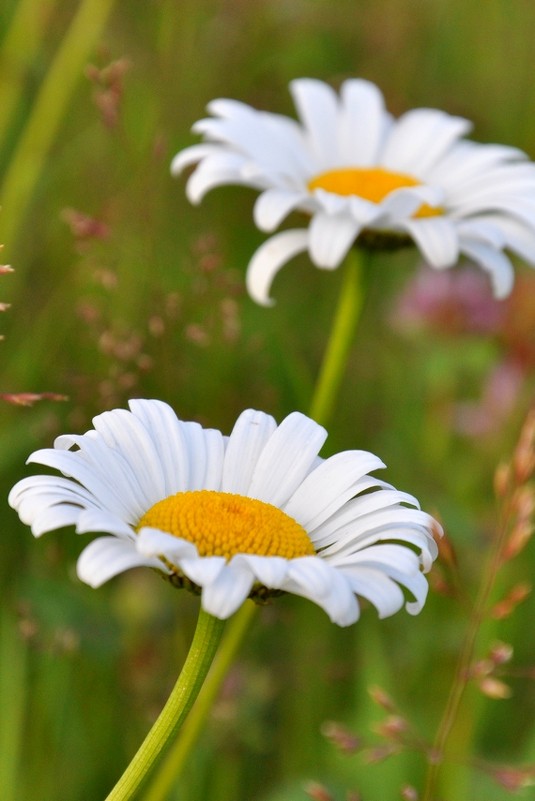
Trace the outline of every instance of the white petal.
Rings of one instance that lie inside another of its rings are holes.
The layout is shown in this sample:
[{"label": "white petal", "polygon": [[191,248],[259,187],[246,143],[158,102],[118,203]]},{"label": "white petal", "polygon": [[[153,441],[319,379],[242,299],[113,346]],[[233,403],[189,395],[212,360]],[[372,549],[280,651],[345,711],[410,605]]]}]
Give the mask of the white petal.
[{"label": "white petal", "polygon": [[326,269],[334,269],[343,261],[360,230],[359,224],[348,214],[332,216],[327,214],[317,213],[312,219],[310,226],[309,252],[312,260],[318,267]]},{"label": "white petal", "polygon": [[132,542],[114,537],[102,537],[95,540],[87,546],[80,556],[77,565],[77,573],[80,579],[94,588],[98,587],[113,577],[131,568],[142,566],[154,567],[165,572],[166,568],[159,560],[147,557],[137,552]]},{"label": "white petal", "polygon": [[268,189],[259,196],[254,207],[254,219],[255,223],[260,230],[271,232],[283,221],[290,212],[299,206],[307,197],[306,193],[285,189],[276,188],[272,189]]},{"label": "white petal", "polygon": [[304,557],[290,561],[288,575],[282,587],[286,590],[306,598],[312,601],[323,608],[334,623],[343,626],[350,625],[358,619],[359,613],[359,607],[349,582],[341,571],[336,571],[318,557]]},{"label": "white petal", "polygon": [[99,509],[86,509],[81,511],[79,510],[76,522],[76,532],[79,534],[100,532],[113,535],[125,539],[133,540],[135,535],[131,527],[125,523],[119,518]]},{"label": "white petal", "polygon": [[221,115],[221,119],[206,119],[195,124],[194,131],[201,133],[211,139],[223,143],[227,152],[231,148],[245,157],[247,161],[255,163],[270,173],[280,176],[284,175],[296,182],[311,168],[301,128],[295,121],[287,117],[267,112],[260,112],[245,104],[231,100],[217,100],[210,103],[208,107],[210,112]]},{"label": "white petal", "polygon": [[264,447],[255,467],[249,489],[250,495],[280,508],[286,503],[310,470],[327,436],[325,429],[301,413],[295,412],[285,418],[271,436]]},{"label": "white petal", "polygon": [[427,263],[436,268],[445,268],[450,267],[457,263],[459,256],[459,237],[455,225],[445,217],[438,216],[429,218],[407,220],[399,225],[409,233],[415,242]]},{"label": "white petal", "polygon": [[284,558],[274,556],[268,557],[249,554],[239,554],[233,558],[232,564],[239,565],[243,563],[247,565],[248,569],[260,584],[271,589],[280,589],[283,585],[289,570],[290,561]]},{"label": "white petal", "polygon": [[161,498],[181,491],[185,491],[189,488],[190,470],[190,460],[191,456],[185,431],[185,424],[180,421],[170,406],[160,401],[152,400],[135,399],[128,402],[132,412],[143,424],[150,433],[153,442],[157,444],[158,455],[161,462],[164,486]]},{"label": "white petal", "polygon": [[508,258],[500,251],[479,242],[461,240],[460,246],[462,252],[489,273],[492,284],[495,297],[502,299],[510,293],[514,282],[514,272],[511,264]]},{"label": "white petal", "polygon": [[426,203],[435,207],[440,205],[443,199],[443,194],[441,190],[430,186],[423,185],[413,187],[401,188],[393,191],[377,206],[376,217],[374,221],[374,227],[386,227],[402,223],[416,213],[422,204]]},{"label": "white petal", "polygon": [[308,531],[313,530],[336,512],[356,493],[359,481],[367,472],[385,467],[384,463],[372,454],[365,451],[347,451],[335,455],[324,461],[307,476],[285,506],[284,511],[296,520]]},{"label": "white petal", "polygon": [[[143,495],[142,501],[146,508],[165,496],[165,478],[158,452],[159,442],[154,440],[150,431],[136,415],[124,409],[118,409],[100,414],[93,419],[95,429],[109,446],[119,453],[121,457],[127,461]],[[89,437],[93,436],[89,431]]]},{"label": "white petal", "polygon": [[[338,525],[337,531],[338,535],[323,553],[334,554],[341,550],[347,554],[351,549],[358,551],[362,546],[362,538],[368,537],[376,532],[385,539],[396,540],[402,540],[404,536],[402,527],[413,528],[419,537],[425,540],[430,536],[426,532],[434,526],[434,521],[428,514],[418,509],[412,509],[401,506],[391,506],[363,515],[359,514],[359,499],[348,502],[347,509],[341,509],[341,514],[333,516],[332,520],[327,522],[323,530],[327,532],[330,527]],[[344,519],[343,535],[340,523]],[[318,544],[319,532],[314,544]]]},{"label": "white petal", "polygon": [[203,489],[216,491],[220,491],[222,477],[224,458],[224,441],[223,437],[219,431],[212,429],[203,429],[206,447],[206,451],[207,459],[203,485]]},{"label": "white petal", "polygon": [[455,145],[448,154],[431,168],[427,176],[427,181],[443,186],[455,192],[461,187],[461,196],[463,183],[475,175],[486,174],[500,163],[507,163],[512,159],[516,159],[524,155],[517,149],[500,145],[483,145],[474,142],[463,140]]},{"label": "white petal", "polygon": [[309,234],[307,230],[296,229],[284,231],[268,239],[254,254],[248,266],[246,278],[246,285],[251,298],[261,305],[268,306],[274,304],[269,296],[271,285],[275,276],[285,263],[303,251],[307,250]]},{"label": "white petal", "polygon": [[404,602],[404,595],[399,586],[382,571],[365,566],[350,567],[341,571],[350,580],[353,591],[360,596],[367,599],[376,607],[380,618],[388,617],[400,610]]},{"label": "white petal", "polygon": [[201,600],[203,609],[210,614],[220,619],[227,619],[242,605],[250,593],[254,580],[253,576],[249,568],[243,563],[234,564],[232,562],[227,564],[212,583],[203,587]]},{"label": "white petal", "polygon": [[399,172],[405,172],[419,178],[426,178],[426,173],[441,156],[450,148],[454,141],[470,130],[471,124],[466,120],[432,109],[415,109],[401,116],[392,128],[380,160],[381,165]]},{"label": "white petal", "polygon": [[190,470],[189,481],[187,489],[192,491],[205,489],[205,478],[207,470],[208,460],[208,448],[206,432],[201,425],[195,422],[185,422],[183,426],[189,457]]},{"label": "white petal", "polygon": [[97,502],[94,496],[78,483],[64,477],[52,476],[33,476],[20,480],[11,490],[8,497],[8,502],[11,507],[16,509],[22,522],[31,525],[45,509],[56,507],[61,504],[69,505],[71,509],[79,513],[81,509],[89,507],[94,508],[98,506]]},{"label": "white petal", "polygon": [[[35,451],[28,459],[28,463],[38,463],[58,470],[79,482],[97,499],[100,506],[124,518],[129,522],[135,521],[144,508],[135,497],[129,496],[125,497],[118,492],[116,486],[110,485],[105,476],[100,475],[92,467],[85,464],[77,453],[68,452],[49,449]],[[124,489],[124,484],[119,489]]]},{"label": "white petal", "polygon": [[171,163],[170,169],[173,176],[177,176],[187,167],[209,156],[216,154],[219,150],[219,146],[214,144],[204,143],[188,147],[176,154]]},{"label": "white petal", "polygon": [[225,159],[226,166],[215,166],[207,161],[202,163],[193,173],[188,180],[186,188],[186,193],[189,201],[195,205],[199,204],[208,192],[217,187],[225,185],[234,185],[255,186],[255,182],[247,180],[242,174],[241,167],[243,164],[243,157],[239,156],[234,156]]},{"label": "white petal", "polygon": [[532,266],[535,266],[535,231],[529,228],[524,224],[511,218],[500,215],[486,215],[485,220],[499,230],[504,240],[503,246],[510,249],[528,263]]},{"label": "white petal", "polygon": [[377,164],[386,133],[391,124],[391,116],[385,111],[383,96],[377,87],[372,82],[357,80],[346,80],[341,87],[342,114],[340,122],[339,142],[340,156],[344,162],[343,166],[373,166]]},{"label": "white petal", "polygon": [[34,537],[39,537],[48,532],[54,530],[69,526],[76,525],[80,512],[79,508],[64,504],[42,509],[31,524],[31,531]]},{"label": "white petal", "polygon": [[246,410],[239,417],[228,440],[224,461],[221,491],[244,495],[248,495],[253,472],[263,448],[271,435],[276,429],[277,425],[273,417],[262,412],[251,410]]},{"label": "white petal", "polygon": [[320,81],[312,79],[299,79],[291,82],[290,89],[300,118],[307,131],[311,150],[316,160],[318,173],[327,169],[339,162],[339,154],[334,150],[337,140],[336,133],[337,129],[339,109],[339,103],[337,95],[331,87]]},{"label": "white petal", "polygon": [[135,547],[140,554],[146,557],[163,557],[178,568],[181,559],[194,559],[199,558],[196,546],[192,543],[184,539],[151,527],[143,527],[139,531],[135,540]]},{"label": "white petal", "polygon": [[[472,217],[456,223],[457,230],[461,239],[473,240],[480,241],[496,249],[502,249],[506,246],[507,240],[501,225],[492,221],[489,215],[485,215],[480,217]],[[506,219],[500,217],[499,220]]]},{"label": "white petal", "polygon": [[211,584],[215,581],[227,563],[225,558],[220,556],[202,557],[197,556],[193,558],[180,558],[179,563],[180,570],[192,581],[196,584],[201,587]]}]

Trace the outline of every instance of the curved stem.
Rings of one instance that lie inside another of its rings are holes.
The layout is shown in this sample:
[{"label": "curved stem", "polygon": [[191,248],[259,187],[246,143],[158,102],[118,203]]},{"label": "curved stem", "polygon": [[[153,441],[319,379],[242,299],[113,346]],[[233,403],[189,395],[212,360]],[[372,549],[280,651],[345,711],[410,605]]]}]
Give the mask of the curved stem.
[{"label": "curved stem", "polygon": [[326,424],[333,410],[362,308],[364,297],[362,286],[362,268],[363,250],[351,249],[343,266],[344,274],[338,303],[329,339],[316,385],[310,407],[310,416],[319,423]]},{"label": "curved stem", "polygon": [[248,602],[241,607],[231,620],[209,675],[200,693],[194,709],[181,729],[180,736],[173,745],[148,791],[144,794],[143,801],[161,801],[167,798],[177,776],[182,772],[188,757],[198,738],[219,691],[220,687],[232,664],[238,650],[258,608],[254,603]]},{"label": "curved stem", "polygon": [[143,782],[145,777],[159,756],[168,741],[176,732],[181,725],[198,695],[212,662],[221,638],[225,622],[214,617],[205,612],[201,608],[193,640],[181,673],[163,709],[135,756],[122,776],[107,797],[105,801],[127,801],[133,797]]},{"label": "curved stem", "polygon": [[[196,704],[181,731],[180,736],[145,796],[144,801],[164,801],[173,783],[180,774],[197,740],[222,683],[256,612],[256,605],[246,603],[230,621],[213,669],[207,678]],[[310,415],[318,422],[325,423],[332,411],[362,307],[364,297],[361,288],[361,251],[352,250],[344,266],[345,273],[330,336],[310,406]]]}]

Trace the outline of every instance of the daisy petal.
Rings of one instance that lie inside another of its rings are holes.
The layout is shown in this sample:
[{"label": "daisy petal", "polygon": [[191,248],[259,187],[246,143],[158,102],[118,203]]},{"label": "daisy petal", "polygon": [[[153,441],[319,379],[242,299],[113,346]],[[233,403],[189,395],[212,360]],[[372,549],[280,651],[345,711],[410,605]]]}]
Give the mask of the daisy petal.
[{"label": "daisy petal", "polygon": [[228,441],[225,456],[221,488],[222,491],[245,495],[249,492],[252,476],[259,458],[269,438],[277,427],[274,419],[265,413],[253,410],[246,410],[240,416],[236,422]]},{"label": "daisy petal", "polygon": [[384,102],[382,94],[373,83],[363,80],[347,80],[342,85],[341,90],[342,112],[339,136],[340,155],[343,162],[349,164],[354,163],[358,166],[374,166],[377,162],[379,154],[384,142],[385,135],[391,124],[391,119],[384,109]]},{"label": "daisy petal", "polygon": [[257,581],[268,588],[275,589],[280,589],[283,585],[289,569],[289,560],[281,557],[271,557],[259,556],[251,554],[241,554],[233,557],[232,564],[238,565],[242,563],[246,564],[248,568]]},{"label": "daisy petal", "polygon": [[445,268],[450,267],[457,263],[459,255],[459,237],[456,228],[452,222],[444,217],[437,216],[425,219],[413,219],[406,221],[400,226],[411,235],[427,263],[436,268]]},{"label": "daisy petal", "polygon": [[304,479],[285,507],[285,512],[296,520],[309,531],[313,530],[325,520],[330,517],[351,498],[355,495],[359,480],[369,471],[379,469],[385,466],[375,455],[364,451],[349,451],[332,456],[317,467]]},{"label": "daisy petal", "polygon": [[256,252],[251,260],[247,269],[246,281],[248,292],[255,301],[261,305],[268,306],[274,303],[269,296],[271,285],[276,275],[284,264],[300,253],[306,251],[308,246],[308,232],[304,230],[288,230],[274,236],[267,240]]},{"label": "daisy petal", "polygon": [[497,298],[501,299],[507,296],[510,292],[512,288],[514,280],[514,272],[510,261],[502,252],[479,242],[462,240],[460,246],[463,253],[478,264],[488,273],[492,283],[494,293]]},{"label": "daisy petal", "polygon": [[309,251],[311,259],[318,267],[325,269],[334,269],[343,261],[360,230],[359,224],[349,215],[342,215],[332,216],[327,214],[317,213],[312,219],[310,226],[310,232]]},{"label": "daisy petal", "polygon": [[235,565],[232,561],[224,567],[213,582],[204,586],[202,593],[202,605],[204,610],[210,614],[221,619],[225,619],[231,616],[243,603],[250,593],[254,579],[253,574],[247,566],[242,564]]},{"label": "daisy petal", "polygon": [[171,163],[171,174],[175,176],[179,175],[184,169],[209,156],[216,155],[219,151],[218,145],[212,144],[206,144],[204,143],[191,146],[179,152],[173,159]]},{"label": "daisy petal", "polygon": [[287,578],[284,584],[284,589],[293,593],[309,599],[324,609],[332,621],[341,626],[346,626],[355,622],[359,616],[359,607],[349,583],[341,572],[337,573],[319,558],[310,557],[293,560],[290,564]]},{"label": "daisy petal", "polygon": [[371,602],[377,610],[381,619],[393,615],[404,605],[404,595],[399,586],[380,570],[360,566],[356,568],[344,568],[343,573],[350,580],[352,588],[355,593]]},{"label": "daisy petal", "polygon": [[140,529],[135,541],[135,546],[138,552],[145,557],[164,558],[178,568],[181,559],[192,559],[198,557],[198,552],[196,546],[192,543],[166,532],[150,527],[144,527]]},{"label": "daisy petal", "polygon": [[296,108],[308,135],[310,147],[320,171],[328,169],[336,163],[337,154],[333,152],[333,145],[336,141],[336,131],[338,112],[338,99],[331,87],[321,81],[310,79],[299,79],[291,82],[290,87]]},{"label": "daisy petal", "polygon": [[257,227],[264,231],[273,231],[286,217],[291,211],[298,207],[306,197],[305,193],[284,189],[277,188],[273,189],[268,189],[259,196],[254,207],[254,219]]},{"label": "daisy petal", "polygon": [[381,164],[398,172],[413,174],[420,179],[451,146],[455,140],[469,131],[472,126],[468,121],[457,117],[452,117],[440,111],[432,109],[417,109],[405,113],[391,130],[381,157]]},{"label": "daisy petal", "polygon": [[149,566],[165,571],[165,567],[158,559],[148,558],[137,552],[131,542],[113,537],[100,537],[88,545],[80,555],[77,565],[77,573],[80,579],[94,588],[98,587],[113,577],[125,571],[135,567]]},{"label": "daisy petal", "polygon": [[[279,507],[286,503],[310,470],[327,436],[325,429],[301,413],[295,412],[286,417],[269,438],[260,455],[253,473],[249,491],[250,496]],[[281,474],[285,476],[284,484],[278,479]]]}]

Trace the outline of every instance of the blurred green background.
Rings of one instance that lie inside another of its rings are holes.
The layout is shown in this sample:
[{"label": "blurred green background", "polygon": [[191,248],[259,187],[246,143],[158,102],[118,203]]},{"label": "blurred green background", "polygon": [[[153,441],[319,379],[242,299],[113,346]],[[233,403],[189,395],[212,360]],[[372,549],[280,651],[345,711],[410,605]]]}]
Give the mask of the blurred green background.
[{"label": "blurred green background", "polygon": [[[43,401],[31,408],[0,405],[1,496],[24,474],[26,456],[61,433],[88,430],[93,415],[136,396],[168,400],[180,416],[229,431],[240,410],[251,405],[281,417],[296,408],[306,412],[342,275],[314,270],[304,256],[287,266],[274,283],[275,308],[257,308],[244,292],[244,271],[263,235],[252,224],[253,191],[232,187],[213,191],[197,209],[185,199],[184,181],[170,178],[169,163],[176,151],[194,142],[190,128],[214,97],[234,97],[263,109],[293,114],[287,82],[308,75],[337,84],[356,75],[376,81],[396,115],[413,106],[433,106],[473,119],[477,141],[513,144],[535,157],[535,86],[532,70],[535,5],[527,0],[337,0],[180,0],[3,1],[0,13],[0,239],[15,273],[0,277],[0,298],[13,305],[2,317],[3,392],[57,392],[69,397],[63,402]],[[420,265],[416,252],[406,251],[375,260],[365,309],[324,454],[349,447],[371,449],[388,464],[387,480],[419,497],[425,509],[440,516],[459,555],[458,582],[467,601],[475,596],[482,561],[496,521],[491,481],[497,462],[510,453],[533,395],[535,354],[535,273],[519,264],[515,295],[502,305],[492,301],[485,279],[461,266],[452,282]],[[4,502],[0,509],[4,553],[0,563],[2,610],[0,633],[0,780],[3,801],[99,801],[110,790],[162,707],[186,654],[195,621],[198,600],[173,589],[148,571],[132,571],[95,592],[75,578],[75,560],[83,544],[67,530],[35,540]],[[385,743],[371,729],[385,714],[369,699],[368,687],[379,684],[391,694],[424,739],[432,740],[448,691],[468,608],[447,592],[433,592],[422,615],[378,621],[372,608],[349,630],[338,630],[314,605],[286,597],[261,612],[223,689],[201,743],[170,801],[300,801],[310,780],[324,782],[339,800],[350,787],[368,801],[395,801],[405,783],[421,786],[426,762],[419,753],[405,751],[371,766],[359,755],[343,755],[323,733],[326,721],[337,720],[372,744]],[[478,655],[496,638],[515,644],[511,699],[492,701],[471,689],[455,737],[469,764],[443,771],[443,801],[500,801],[510,794],[471,762],[535,762],[532,624],[535,602],[528,598],[509,619],[484,627]],[[496,596],[534,574],[533,546],[503,571]],[[444,584],[444,572],[437,568],[432,584]]]}]

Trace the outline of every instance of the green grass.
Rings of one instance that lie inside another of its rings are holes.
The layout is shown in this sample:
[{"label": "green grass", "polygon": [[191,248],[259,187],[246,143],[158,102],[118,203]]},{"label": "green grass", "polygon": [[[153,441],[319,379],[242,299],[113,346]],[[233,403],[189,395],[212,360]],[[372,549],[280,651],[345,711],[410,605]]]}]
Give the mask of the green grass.
[{"label": "green grass", "polygon": [[[251,224],[252,191],[234,188],[216,190],[194,209],[184,197],[184,181],[170,178],[169,162],[176,151],[194,141],[188,130],[214,96],[234,97],[269,110],[292,113],[287,81],[314,75],[335,84],[354,74],[377,81],[394,113],[425,104],[474,119],[477,140],[513,144],[535,157],[535,85],[530,67],[535,5],[504,0],[477,0],[361,1],[143,2],[116,3],[101,24],[78,33],[65,68],[50,87],[78,5],[48,1],[6,2],[0,24],[0,157],[2,161],[0,240],[16,273],[0,278],[0,297],[13,305],[2,317],[3,391],[59,392],[69,397],[64,403],[43,402],[30,409],[0,406],[1,496],[26,473],[25,457],[63,432],[88,430],[92,416],[136,396],[164,398],[181,416],[228,430],[243,407],[258,407],[280,418],[294,408],[307,409],[342,275],[314,270],[303,257],[285,268],[274,284],[275,308],[263,310],[246,297],[243,278],[248,259],[264,237]],[[35,541],[5,502],[0,508],[3,541],[0,646],[0,783],[3,801],[100,801],[117,779],[162,706],[182,664],[195,624],[197,600],[171,588],[149,573],[131,572],[95,592],[75,579],[74,565],[83,543],[66,530]],[[467,613],[455,600],[433,592],[423,614],[379,621],[370,607],[351,630],[337,630],[320,610],[300,599],[284,598],[262,611],[223,690],[198,749],[169,801],[302,801],[307,780],[323,781],[340,800],[348,787],[361,790],[364,801],[396,801],[404,783],[421,787],[425,766],[421,755],[406,752],[370,766],[358,755],[342,756],[321,732],[325,720],[338,720],[368,740],[380,742],[370,729],[384,714],[368,698],[369,685],[382,684],[425,738],[432,739],[444,705]],[[388,480],[418,497],[426,510],[439,512],[458,553],[460,579],[468,597],[473,598],[495,518],[491,479],[497,462],[510,453],[533,392],[534,275],[518,266],[526,287],[513,329],[526,339],[527,367],[522,387],[506,419],[479,438],[462,436],[453,425],[458,405],[478,399],[489,373],[513,353],[519,334],[478,336],[430,331],[399,333],[392,312],[400,292],[417,270],[417,255],[406,252],[376,262],[361,325],[330,430],[328,449],[368,448],[388,463]],[[515,644],[513,697],[492,702],[474,691],[468,695],[457,737],[472,760],[535,763],[535,688],[524,675],[535,661],[531,631],[535,602],[529,598],[512,617],[483,631],[478,654],[496,637]],[[444,801],[501,801],[510,795],[472,766],[445,771]],[[104,66],[125,59],[116,124],[106,127],[94,100],[106,85],[87,78],[86,65]],[[532,545],[503,572],[499,592],[533,575],[535,560]],[[101,222],[103,236],[75,237],[66,219],[70,208]],[[40,107],[46,85],[54,96]]]}]

